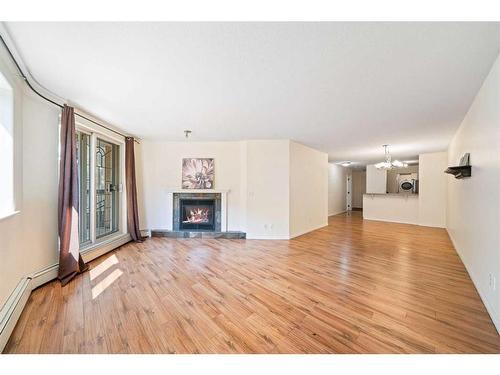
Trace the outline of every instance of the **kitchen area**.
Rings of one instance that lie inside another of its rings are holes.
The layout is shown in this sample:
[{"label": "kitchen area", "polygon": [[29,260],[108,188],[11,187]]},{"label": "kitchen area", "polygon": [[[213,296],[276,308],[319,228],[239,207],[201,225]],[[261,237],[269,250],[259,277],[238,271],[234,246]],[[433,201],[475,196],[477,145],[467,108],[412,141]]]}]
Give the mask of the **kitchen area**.
[{"label": "kitchen area", "polygon": [[446,151],[419,155],[418,161],[399,166],[394,166],[366,165],[366,191],[363,195],[363,218],[367,220],[375,220],[438,227],[445,227],[446,221],[446,199],[447,177],[444,173],[448,163]]}]

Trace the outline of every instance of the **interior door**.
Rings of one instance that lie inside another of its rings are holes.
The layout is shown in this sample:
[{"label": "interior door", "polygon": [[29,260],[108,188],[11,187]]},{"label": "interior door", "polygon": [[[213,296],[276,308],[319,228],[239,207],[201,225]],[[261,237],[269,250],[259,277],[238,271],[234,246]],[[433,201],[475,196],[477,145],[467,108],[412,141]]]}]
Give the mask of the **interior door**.
[{"label": "interior door", "polygon": [[352,209],[352,177],[351,173],[348,173],[347,175],[347,179],[346,184],[347,182],[346,193],[346,203],[347,211],[351,211]]}]

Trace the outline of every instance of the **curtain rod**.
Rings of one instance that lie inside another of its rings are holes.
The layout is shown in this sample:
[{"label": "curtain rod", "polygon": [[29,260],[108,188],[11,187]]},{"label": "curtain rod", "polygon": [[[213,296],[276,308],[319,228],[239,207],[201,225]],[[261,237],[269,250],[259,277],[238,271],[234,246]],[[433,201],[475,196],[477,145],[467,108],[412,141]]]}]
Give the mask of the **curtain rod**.
[{"label": "curtain rod", "polygon": [[[2,35],[0,33],[0,38],[2,42],[10,57],[14,63],[21,77],[31,90],[35,93],[40,97],[52,104],[61,108],[61,110],[64,106],[48,98],[36,90],[31,84],[22,70],[9,48]],[[75,115],[80,117],[114,133],[129,139],[130,137],[120,132],[108,127],[89,118],[81,114],[75,112]],[[134,138],[134,141],[139,144],[141,143],[138,140]]]}]

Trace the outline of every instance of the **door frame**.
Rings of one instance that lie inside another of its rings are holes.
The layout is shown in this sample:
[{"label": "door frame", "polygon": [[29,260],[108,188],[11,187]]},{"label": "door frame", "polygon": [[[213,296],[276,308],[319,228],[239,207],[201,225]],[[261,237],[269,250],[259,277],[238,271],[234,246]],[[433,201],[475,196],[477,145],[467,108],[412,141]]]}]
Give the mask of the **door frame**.
[{"label": "door frame", "polygon": [[348,211],[352,211],[352,174],[350,170],[349,170],[346,175],[346,210]]},{"label": "door frame", "polygon": [[[91,241],[81,247],[79,251],[85,251],[86,249],[128,233],[127,228],[126,216],[127,208],[126,204],[125,169],[125,137],[117,136],[110,132],[97,127],[90,122],[82,118],[75,116],[75,126],[76,130],[90,135],[90,176],[91,180],[90,213],[90,225]],[[96,195],[95,191],[96,185],[96,159],[95,150],[97,142],[97,138],[115,144],[119,146],[119,160],[118,183],[119,188],[118,195],[118,230],[108,235],[97,238],[95,229],[96,217]]]}]

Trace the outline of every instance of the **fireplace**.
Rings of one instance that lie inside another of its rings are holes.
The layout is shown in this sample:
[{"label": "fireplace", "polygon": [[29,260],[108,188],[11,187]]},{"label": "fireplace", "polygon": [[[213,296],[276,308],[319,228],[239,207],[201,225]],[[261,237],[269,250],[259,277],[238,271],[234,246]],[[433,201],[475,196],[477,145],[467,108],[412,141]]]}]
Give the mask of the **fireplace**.
[{"label": "fireplace", "polygon": [[202,230],[215,231],[215,199],[180,199],[179,230]]},{"label": "fireplace", "polygon": [[173,213],[172,231],[191,232],[195,231],[210,232],[221,232],[221,193],[182,192],[173,194]]},{"label": "fireplace", "polygon": [[172,225],[171,229],[151,229],[151,236],[156,237],[183,238],[237,239],[246,239],[246,233],[238,231],[228,231],[227,226],[227,194],[228,190],[203,190],[175,189],[168,190],[172,197],[172,201],[171,211],[167,208],[169,215],[172,219]]}]

